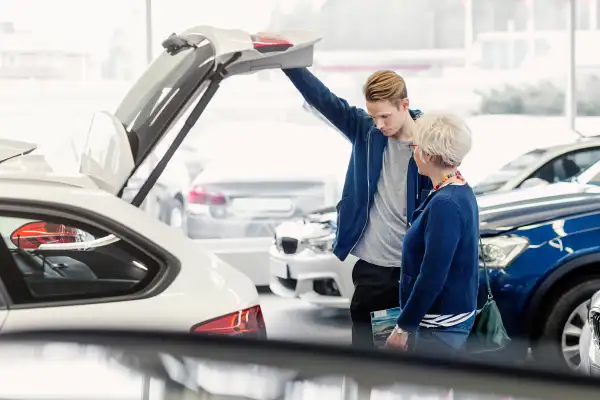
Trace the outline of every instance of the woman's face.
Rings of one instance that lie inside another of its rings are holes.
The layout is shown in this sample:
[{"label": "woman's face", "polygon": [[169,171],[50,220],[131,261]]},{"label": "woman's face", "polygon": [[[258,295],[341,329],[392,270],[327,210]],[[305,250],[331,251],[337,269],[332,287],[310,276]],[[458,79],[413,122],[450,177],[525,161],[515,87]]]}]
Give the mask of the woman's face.
[{"label": "woman's face", "polygon": [[422,175],[426,176],[430,176],[429,171],[430,173],[431,167],[431,162],[428,155],[424,154],[421,150],[418,144],[412,143],[411,147],[413,151],[415,162],[418,168],[418,172]]}]

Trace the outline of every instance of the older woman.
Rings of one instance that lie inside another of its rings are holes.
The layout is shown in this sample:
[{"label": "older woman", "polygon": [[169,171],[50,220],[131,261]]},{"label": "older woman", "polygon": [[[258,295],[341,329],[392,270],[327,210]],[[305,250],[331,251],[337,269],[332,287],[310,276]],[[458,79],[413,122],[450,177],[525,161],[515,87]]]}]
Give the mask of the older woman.
[{"label": "older woman", "polygon": [[386,347],[442,353],[455,353],[463,346],[473,325],[476,312],[478,288],[478,252],[479,230],[478,208],[475,194],[457,169],[471,148],[471,133],[465,122],[457,116],[442,114],[425,114],[417,120],[417,128],[411,145],[420,174],[430,177],[434,187],[427,198],[411,217],[411,225],[406,234],[403,243],[402,272],[400,287],[400,302],[402,309],[396,327],[387,340]]}]

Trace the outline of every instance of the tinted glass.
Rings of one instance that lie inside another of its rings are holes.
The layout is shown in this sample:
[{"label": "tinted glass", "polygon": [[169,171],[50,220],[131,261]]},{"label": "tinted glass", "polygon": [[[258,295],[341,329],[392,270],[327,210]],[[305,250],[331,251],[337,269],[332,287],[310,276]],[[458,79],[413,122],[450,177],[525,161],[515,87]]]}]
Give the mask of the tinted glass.
[{"label": "tinted glass", "polygon": [[[35,218],[0,216],[0,229],[5,245],[16,268],[6,266],[0,274],[14,303],[20,304],[96,298],[103,298],[133,294],[147,287],[149,281],[159,273],[160,268],[157,262],[121,240],[105,246],[87,248],[86,243],[109,236],[107,232],[78,223],[55,219],[44,221]],[[74,249],[44,248],[52,244],[79,245]]]}]

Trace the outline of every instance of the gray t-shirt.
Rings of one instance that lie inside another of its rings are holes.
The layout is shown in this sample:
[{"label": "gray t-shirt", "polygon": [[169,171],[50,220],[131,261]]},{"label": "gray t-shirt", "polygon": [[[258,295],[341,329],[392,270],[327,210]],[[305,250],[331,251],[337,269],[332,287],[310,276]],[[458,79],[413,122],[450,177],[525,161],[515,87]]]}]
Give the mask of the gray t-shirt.
[{"label": "gray t-shirt", "polygon": [[383,166],[369,214],[367,225],[360,240],[351,252],[356,257],[375,265],[385,267],[400,267],[403,240],[407,229],[406,194],[406,182],[408,165],[411,155],[409,144],[389,137],[383,158]]}]

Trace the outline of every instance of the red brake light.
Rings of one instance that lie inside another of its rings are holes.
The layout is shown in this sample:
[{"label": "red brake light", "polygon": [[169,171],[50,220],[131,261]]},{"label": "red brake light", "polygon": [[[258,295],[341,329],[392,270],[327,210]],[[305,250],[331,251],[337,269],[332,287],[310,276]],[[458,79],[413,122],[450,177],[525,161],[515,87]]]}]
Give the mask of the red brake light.
[{"label": "red brake light", "polygon": [[203,187],[199,186],[194,186],[188,194],[188,202],[195,204],[218,205],[223,205],[226,203],[226,199],[224,195],[220,193],[215,193],[207,191]]},{"label": "red brake light", "polygon": [[261,307],[258,305],[253,307],[219,317],[194,325],[191,329],[191,333],[198,333],[216,335],[220,335],[235,336],[240,335],[248,337],[262,338],[266,338],[266,329]]},{"label": "red brake light", "polygon": [[16,229],[11,235],[11,242],[16,246],[23,249],[36,249],[43,244],[66,243],[74,243],[80,241],[79,231],[75,228],[53,223],[41,221],[27,223]]},{"label": "red brake light", "polygon": [[259,51],[263,52],[276,51],[283,51],[293,46],[290,42],[282,38],[275,35],[261,34],[257,34],[255,35],[251,35],[251,40],[252,38],[254,48]]}]

